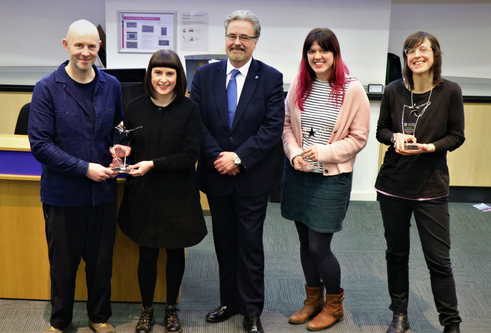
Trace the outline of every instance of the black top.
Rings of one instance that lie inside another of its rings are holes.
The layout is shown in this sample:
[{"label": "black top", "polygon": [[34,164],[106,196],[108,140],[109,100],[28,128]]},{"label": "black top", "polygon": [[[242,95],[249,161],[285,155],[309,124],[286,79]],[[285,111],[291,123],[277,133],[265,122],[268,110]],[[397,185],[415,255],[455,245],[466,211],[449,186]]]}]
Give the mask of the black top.
[{"label": "black top", "polygon": [[96,75],[92,81],[88,83],[80,83],[74,80],[69,76],[68,77],[67,84],[71,85],[76,88],[73,90],[79,93],[85,109],[88,114],[90,122],[93,128],[95,126],[96,112],[93,104],[94,92],[96,86],[97,78],[97,70]]},{"label": "black top", "polygon": [[132,150],[130,157],[131,165],[146,160],[153,160],[155,167],[142,177],[127,176],[124,194],[118,217],[121,230],[131,239],[142,246],[165,248],[181,248],[195,245],[201,241],[207,233],[201,206],[195,170],[195,164],[198,158],[201,139],[202,124],[198,107],[194,102],[184,97],[174,101],[166,107],[157,107],[147,94],[129,102],[125,111],[124,122],[126,129],[133,129],[142,125],[142,129],[135,131],[130,143]]},{"label": "black top", "polygon": [[[430,153],[425,153],[409,156],[404,156],[396,153],[390,139],[393,133],[402,133],[401,122],[403,106],[411,104],[411,93],[404,85],[404,81],[400,79],[391,83],[386,87],[382,101],[376,134],[377,140],[390,146],[385,154],[384,161],[376,181],[376,189],[393,195],[409,199],[436,198],[449,195],[449,175],[446,158],[447,151],[453,151],[462,145],[465,139],[464,134],[464,110],[461,89],[456,83],[446,80],[439,86],[434,88],[431,97],[431,104],[420,118],[417,124],[415,133],[418,143],[434,143],[436,152]],[[422,94],[414,94],[414,103],[420,105],[428,101],[430,92]]]}]

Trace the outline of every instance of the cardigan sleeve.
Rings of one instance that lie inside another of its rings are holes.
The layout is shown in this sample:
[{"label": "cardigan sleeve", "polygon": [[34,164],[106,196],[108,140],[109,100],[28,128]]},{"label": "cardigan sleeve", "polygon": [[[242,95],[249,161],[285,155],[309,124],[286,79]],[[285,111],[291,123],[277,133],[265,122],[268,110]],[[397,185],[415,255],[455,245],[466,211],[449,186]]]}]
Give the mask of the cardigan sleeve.
[{"label": "cardigan sleeve", "polygon": [[302,153],[301,143],[301,135],[296,135],[296,119],[299,115],[300,111],[295,104],[295,100],[296,88],[298,80],[298,73],[293,79],[288,92],[287,96],[285,100],[285,117],[283,133],[282,138],[284,151],[291,164],[292,162],[292,158]]}]

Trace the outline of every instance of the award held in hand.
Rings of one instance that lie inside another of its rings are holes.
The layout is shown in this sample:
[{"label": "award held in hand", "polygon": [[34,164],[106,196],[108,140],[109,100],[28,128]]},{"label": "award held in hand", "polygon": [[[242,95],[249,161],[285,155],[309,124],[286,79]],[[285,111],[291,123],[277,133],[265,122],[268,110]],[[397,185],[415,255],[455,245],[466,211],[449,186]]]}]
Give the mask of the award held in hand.
[{"label": "award held in hand", "polygon": [[111,148],[111,150],[116,157],[116,163],[118,164],[111,169],[120,173],[128,173],[132,171],[129,168],[129,164],[126,163],[127,157],[127,150],[122,147],[129,146],[135,132],[136,131],[142,128],[142,125],[134,129],[126,129],[122,121],[118,126],[115,127],[114,144]]},{"label": "award held in hand", "polygon": [[[420,105],[415,105],[413,97],[413,93],[411,90],[411,106],[404,105],[402,113],[402,133],[408,135],[416,137],[416,129],[419,119],[423,116],[427,109],[431,104],[431,97],[433,89],[432,87],[427,102]],[[414,142],[405,142],[405,150],[419,150],[418,145]]]}]

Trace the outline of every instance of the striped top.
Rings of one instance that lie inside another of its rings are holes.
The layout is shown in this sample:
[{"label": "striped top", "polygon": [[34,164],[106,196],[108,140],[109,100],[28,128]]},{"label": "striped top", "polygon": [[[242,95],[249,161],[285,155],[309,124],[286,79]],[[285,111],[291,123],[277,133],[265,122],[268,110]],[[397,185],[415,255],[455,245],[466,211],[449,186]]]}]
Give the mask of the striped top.
[{"label": "striped top", "polygon": [[[302,145],[303,150],[307,149],[314,144],[327,144],[331,136],[335,126],[342,103],[343,94],[339,94],[333,99],[331,95],[332,89],[328,81],[319,81],[317,78],[312,81],[312,89],[309,96],[304,103],[304,110],[301,116],[301,123],[303,140]],[[311,172],[323,173],[322,163],[317,162],[313,162],[306,158],[306,162],[313,165]],[[344,95],[349,87],[349,81],[346,81],[344,89]]]}]

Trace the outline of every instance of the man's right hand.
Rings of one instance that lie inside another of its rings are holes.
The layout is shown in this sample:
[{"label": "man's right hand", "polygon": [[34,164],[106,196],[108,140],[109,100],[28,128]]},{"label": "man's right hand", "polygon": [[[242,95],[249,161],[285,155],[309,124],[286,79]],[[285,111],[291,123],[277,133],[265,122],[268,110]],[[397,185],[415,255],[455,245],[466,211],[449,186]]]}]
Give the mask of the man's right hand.
[{"label": "man's right hand", "polygon": [[108,168],[102,166],[102,165],[94,163],[89,163],[89,166],[87,171],[86,176],[90,179],[97,182],[100,182],[107,179],[115,177],[118,173]]}]

